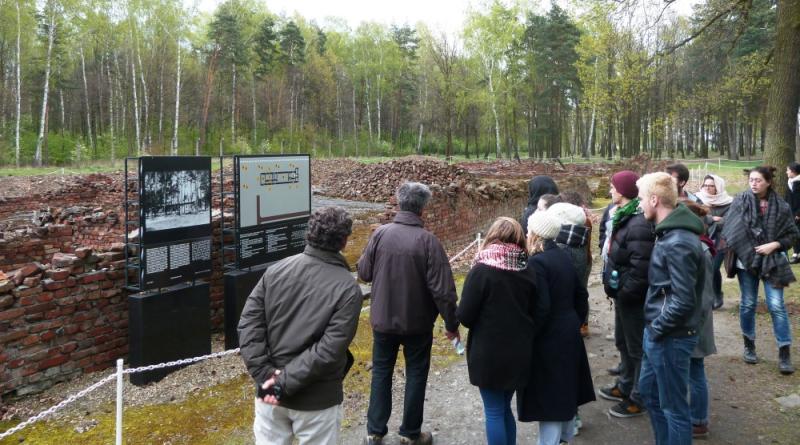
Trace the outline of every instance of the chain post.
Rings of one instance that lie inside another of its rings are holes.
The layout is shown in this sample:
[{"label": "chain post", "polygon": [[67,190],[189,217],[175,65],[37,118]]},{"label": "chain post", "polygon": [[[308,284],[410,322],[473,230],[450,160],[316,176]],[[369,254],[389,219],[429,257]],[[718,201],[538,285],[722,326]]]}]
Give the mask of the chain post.
[{"label": "chain post", "polygon": [[115,441],[116,445],[122,445],[122,441],[123,399],[123,359],[119,358],[116,363],[117,364],[116,381],[116,422]]}]

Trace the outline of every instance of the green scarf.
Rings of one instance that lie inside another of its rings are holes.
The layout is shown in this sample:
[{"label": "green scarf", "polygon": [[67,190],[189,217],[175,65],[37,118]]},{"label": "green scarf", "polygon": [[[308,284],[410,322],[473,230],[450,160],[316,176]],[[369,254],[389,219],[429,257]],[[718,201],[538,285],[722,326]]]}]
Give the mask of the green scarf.
[{"label": "green scarf", "polygon": [[613,216],[612,223],[612,232],[617,228],[621,220],[626,217],[639,213],[639,198],[637,197],[630,201],[622,207],[617,209]]}]

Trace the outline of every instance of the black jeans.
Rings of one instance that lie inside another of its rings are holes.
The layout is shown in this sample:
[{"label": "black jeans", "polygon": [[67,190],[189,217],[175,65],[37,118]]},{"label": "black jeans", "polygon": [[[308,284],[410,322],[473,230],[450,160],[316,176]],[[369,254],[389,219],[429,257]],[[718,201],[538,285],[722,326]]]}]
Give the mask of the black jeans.
[{"label": "black jeans", "polygon": [[392,411],[392,379],[399,348],[402,344],[406,367],[406,378],[403,413],[403,419],[399,431],[400,435],[415,440],[421,432],[426,387],[429,370],[432,344],[432,333],[409,335],[386,334],[373,331],[373,363],[370,398],[367,416],[367,434],[385,436],[388,432],[387,425]]},{"label": "black jeans", "polygon": [[713,260],[713,290],[717,299],[722,300],[723,296],[722,285],[722,277],[720,268],[724,261],[726,249],[720,249],[716,254]]},{"label": "black jeans", "polygon": [[638,385],[642,356],[642,344],[645,324],[643,307],[639,304],[629,305],[619,304],[618,301],[615,305],[615,325],[616,335],[621,334],[616,340],[623,365],[622,371],[617,380],[617,385],[622,393],[626,394],[632,401],[641,404]]}]

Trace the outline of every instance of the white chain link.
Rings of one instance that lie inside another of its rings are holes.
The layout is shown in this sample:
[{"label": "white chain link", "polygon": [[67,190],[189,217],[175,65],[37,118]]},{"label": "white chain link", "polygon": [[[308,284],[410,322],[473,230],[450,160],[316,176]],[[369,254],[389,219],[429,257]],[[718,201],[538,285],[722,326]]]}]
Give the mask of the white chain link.
[{"label": "white chain link", "polygon": [[238,353],[240,352],[240,348],[234,348],[236,349],[227,350],[202,356],[177,360],[169,362],[144,366],[136,368],[129,368],[124,370],[122,374],[130,374],[149,371],[164,368],[195,363],[201,361],[208,359],[220,357],[227,355]]},{"label": "white chain link", "polygon": [[52,407],[30,418],[10,429],[0,434],[0,440],[12,435],[26,427],[50,415],[63,408],[69,404],[84,396],[116,378],[116,372],[104,378],[85,389],[71,396]]}]

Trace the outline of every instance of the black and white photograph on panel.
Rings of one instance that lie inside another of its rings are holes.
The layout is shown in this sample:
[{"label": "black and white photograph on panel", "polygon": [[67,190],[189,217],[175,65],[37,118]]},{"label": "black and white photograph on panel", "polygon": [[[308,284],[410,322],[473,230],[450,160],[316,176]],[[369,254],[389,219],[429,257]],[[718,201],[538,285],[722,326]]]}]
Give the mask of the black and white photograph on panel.
[{"label": "black and white photograph on panel", "polygon": [[140,190],[140,206],[144,244],[211,236],[211,164],[210,157],[141,157],[140,162],[141,185]]}]

